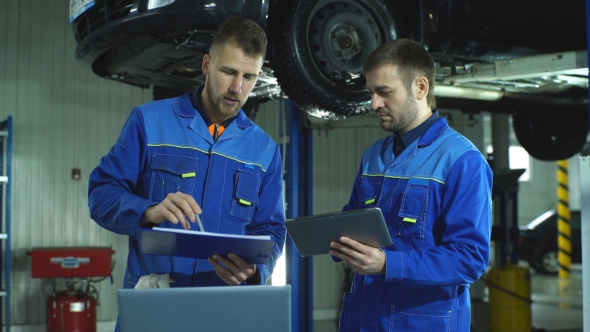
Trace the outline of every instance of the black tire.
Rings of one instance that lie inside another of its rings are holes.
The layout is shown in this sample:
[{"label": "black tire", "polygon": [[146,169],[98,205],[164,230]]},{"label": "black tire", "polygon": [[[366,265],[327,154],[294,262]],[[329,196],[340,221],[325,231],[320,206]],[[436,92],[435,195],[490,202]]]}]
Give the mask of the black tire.
[{"label": "black tire", "polygon": [[268,30],[269,34],[269,60],[283,92],[303,110],[317,117],[332,119],[343,119],[349,116],[370,112],[370,97],[365,90],[365,81],[362,70],[366,57],[380,44],[401,37],[403,33],[401,25],[392,1],[380,0],[293,0],[286,2],[288,7],[269,14]]},{"label": "black tire", "polygon": [[537,261],[535,265],[535,270],[540,273],[545,274],[557,274],[559,269],[558,258],[558,254],[556,250],[551,250],[543,252],[539,255]]},{"label": "black tire", "polygon": [[520,112],[513,115],[513,126],[516,137],[523,148],[534,158],[545,161],[553,161],[567,159],[580,152],[586,142],[588,131],[588,111],[577,108],[569,107],[548,111],[528,112]]}]

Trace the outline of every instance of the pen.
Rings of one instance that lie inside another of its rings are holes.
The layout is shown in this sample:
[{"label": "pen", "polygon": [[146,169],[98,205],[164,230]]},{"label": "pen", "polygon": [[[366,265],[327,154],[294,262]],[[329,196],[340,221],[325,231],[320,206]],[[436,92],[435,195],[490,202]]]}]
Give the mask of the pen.
[{"label": "pen", "polygon": [[204,230],[201,220],[200,216],[197,214],[196,213],[195,218],[198,224],[200,232],[204,232]]}]

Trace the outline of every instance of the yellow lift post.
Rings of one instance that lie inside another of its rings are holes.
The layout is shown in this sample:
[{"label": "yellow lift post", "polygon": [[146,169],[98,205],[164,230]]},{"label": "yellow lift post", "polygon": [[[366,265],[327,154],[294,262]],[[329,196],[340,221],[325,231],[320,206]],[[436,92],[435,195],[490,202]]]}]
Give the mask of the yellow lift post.
[{"label": "yellow lift post", "polygon": [[568,165],[568,160],[561,160],[557,162],[557,194],[558,238],[558,257],[559,269],[558,274],[560,278],[569,278],[571,270],[571,227],[570,223],[571,217],[569,206],[569,188]]},{"label": "yellow lift post", "polygon": [[[571,239],[571,212],[569,208],[569,191],[568,160],[557,161],[557,211],[558,223],[557,227],[558,245],[558,260],[559,268],[558,272],[559,280],[559,291],[561,295],[566,296],[570,295],[568,290],[571,282],[571,256],[572,252]],[[570,305],[560,302],[560,307],[565,307]]]}]

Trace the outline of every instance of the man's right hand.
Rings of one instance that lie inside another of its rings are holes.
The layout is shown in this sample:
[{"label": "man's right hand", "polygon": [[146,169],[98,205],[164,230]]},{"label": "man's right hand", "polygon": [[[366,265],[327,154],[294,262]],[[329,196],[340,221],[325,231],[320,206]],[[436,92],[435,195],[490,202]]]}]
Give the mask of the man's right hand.
[{"label": "man's right hand", "polygon": [[152,223],[155,224],[159,224],[165,221],[170,221],[175,224],[180,222],[185,229],[190,229],[190,225],[186,218],[187,216],[192,223],[196,223],[195,216],[197,214],[201,214],[201,209],[192,196],[179,192],[167,194],[167,196],[160,204],[149,207],[144,214],[141,221],[142,226]]}]

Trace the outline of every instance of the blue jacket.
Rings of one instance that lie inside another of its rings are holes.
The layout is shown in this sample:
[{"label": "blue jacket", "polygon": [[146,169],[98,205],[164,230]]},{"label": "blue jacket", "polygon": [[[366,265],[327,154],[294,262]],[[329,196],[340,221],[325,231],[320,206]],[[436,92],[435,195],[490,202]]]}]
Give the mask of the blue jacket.
[{"label": "blue jacket", "polygon": [[465,138],[449,127],[445,119],[441,118],[395,159],[392,152],[393,135],[377,141],[364,154],[349,202],[344,210],[379,207],[382,211],[393,240],[392,246],[383,249],[386,256],[385,275],[355,275],[350,293],[345,293],[338,331],[470,331],[470,304],[469,285],[477,280],[486,270],[490,252],[492,172],[480,152]]},{"label": "blue jacket", "polygon": [[[275,242],[269,265],[257,265],[262,285],[269,278],[277,260],[281,254],[286,235],[282,183],[282,169],[279,146],[241,111],[215,143],[203,119],[193,106],[188,93],[180,97],[148,103],[135,108],[125,124],[117,141],[108,154],[102,158],[99,165],[91,174],[89,184],[89,206],[92,219],[105,229],[128,236],[129,252],[123,288],[133,288],[142,275],[169,273],[173,280],[172,287],[204,286],[226,285],[217,277],[211,264],[204,260],[174,257],[144,255],[140,253],[136,236],[136,230],[146,209],[161,202],[168,194],[179,191],[192,195],[202,209],[201,217],[206,231],[235,234],[270,235]],[[176,224],[166,221],[158,227],[182,228],[181,224]]]}]

